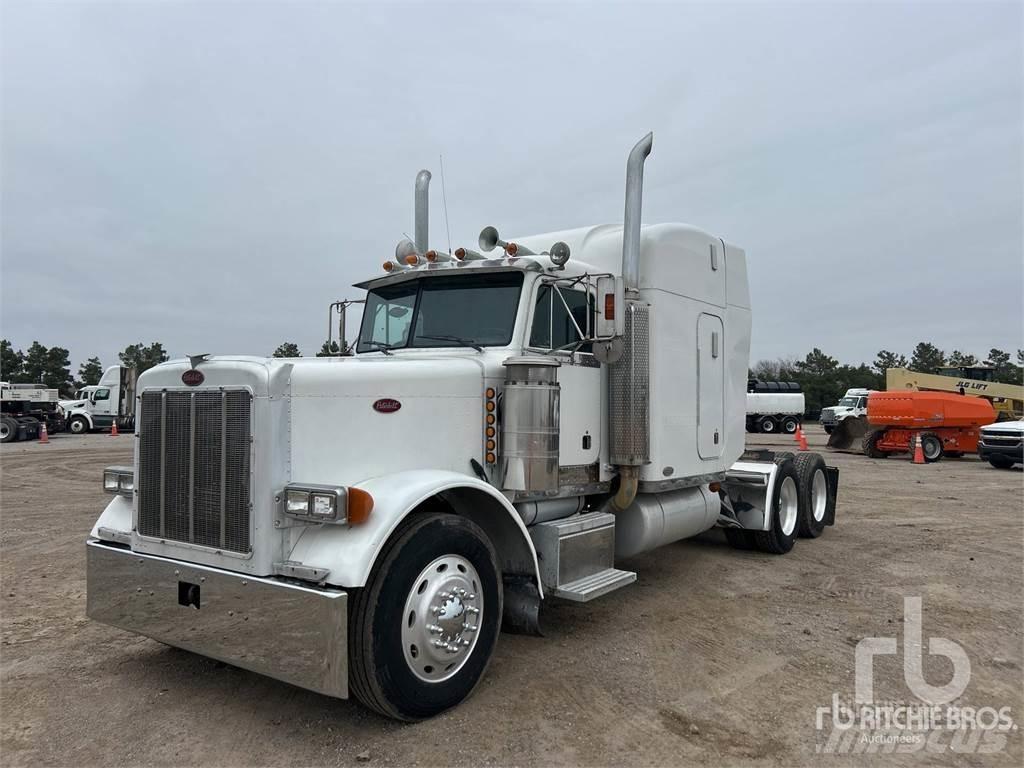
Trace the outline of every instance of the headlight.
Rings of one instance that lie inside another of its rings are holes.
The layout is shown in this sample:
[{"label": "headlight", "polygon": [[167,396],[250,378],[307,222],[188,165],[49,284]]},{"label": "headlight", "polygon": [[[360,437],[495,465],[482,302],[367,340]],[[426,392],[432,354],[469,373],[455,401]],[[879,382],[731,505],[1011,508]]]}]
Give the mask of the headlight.
[{"label": "headlight", "polygon": [[104,469],[103,474],[103,487],[106,492],[123,495],[130,498],[134,490],[134,468],[130,466],[112,466]]},{"label": "headlight", "polygon": [[370,493],[360,488],[310,484],[290,484],[283,491],[283,511],[286,515],[312,523],[346,523],[351,526],[367,522],[374,505],[374,500]]},{"label": "headlight", "polygon": [[285,513],[290,516],[326,522],[346,522],[345,514],[347,493],[344,487],[313,485],[290,485],[285,490]]}]

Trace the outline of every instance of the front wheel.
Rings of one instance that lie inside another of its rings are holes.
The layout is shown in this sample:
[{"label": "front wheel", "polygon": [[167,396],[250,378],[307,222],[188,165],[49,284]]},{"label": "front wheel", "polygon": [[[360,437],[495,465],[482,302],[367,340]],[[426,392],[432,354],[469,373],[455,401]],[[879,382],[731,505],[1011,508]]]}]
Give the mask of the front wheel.
[{"label": "front wheel", "polygon": [[943,456],[942,440],[935,433],[923,433],[920,437],[923,455],[926,463],[933,463],[939,461]]},{"label": "front wheel", "polygon": [[1009,469],[1013,466],[1014,462],[1007,457],[1000,455],[993,455],[988,458],[988,461],[992,467],[999,469]]},{"label": "front wheel", "polygon": [[71,433],[77,435],[86,433],[88,430],[88,422],[86,418],[82,416],[76,415],[71,418],[68,424],[68,428]]},{"label": "front wheel", "polygon": [[411,721],[431,717],[462,702],[475,689],[490,660],[497,640],[503,609],[502,580],[494,549],[482,530],[470,520],[449,514],[429,514],[410,518],[393,536],[379,557],[365,587],[356,593],[350,614],[350,685],[355,696],[368,707],[388,717]]},{"label": "front wheel", "polygon": [[830,425],[822,424],[823,430],[824,430],[826,434],[831,434],[834,428],[832,425]]}]

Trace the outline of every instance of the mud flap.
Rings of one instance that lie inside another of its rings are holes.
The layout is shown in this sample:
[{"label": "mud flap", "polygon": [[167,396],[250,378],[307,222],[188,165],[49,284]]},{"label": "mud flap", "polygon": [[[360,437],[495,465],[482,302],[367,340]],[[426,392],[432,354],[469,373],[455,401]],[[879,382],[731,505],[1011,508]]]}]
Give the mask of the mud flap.
[{"label": "mud flap", "polygon": [[542,636],[539,623],[540,594],[532,577],[516,576],[505,576],[503,580],[504,593],[502,630],[514,634]]},{"label": "mud flap", "polygon": [[859,441],[866,433],[868,429],[868,424],[865,416],[847,418],[837,423],[829,437],[827,447],[838,450],[846,450],[857,444],[859,448]]},{"label": "mud flap", "polygon": [[826,466],[825,471],[828,499],[826,506],[825,516],[823,521],[826,526],[833,526],[835,521],[839,475],[838,467]]}]

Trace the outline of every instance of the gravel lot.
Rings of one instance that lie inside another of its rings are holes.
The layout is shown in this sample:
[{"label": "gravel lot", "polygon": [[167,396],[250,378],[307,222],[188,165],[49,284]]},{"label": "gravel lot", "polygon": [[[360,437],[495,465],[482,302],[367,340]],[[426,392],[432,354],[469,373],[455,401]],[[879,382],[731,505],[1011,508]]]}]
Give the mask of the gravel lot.
[{"label": "gravel lot", "polygon": [[[84,538],[107,499],[99,486],[102,466],[131,462],[132,437],[56,435],[50,445],[10,444],[0,447],[0,546],[1,550],[0,745],[3,765],[505,765],[846,764],[1022,765],[1021,732],[1009,731],[995,754],[928,753],[828,756],[815,754],[827,735],[815,730],[816,708],[854,694],[854,647],[864,637],[902,635],[903,596],[922,596],[924,637],[946,637],[963,646],[972,666],[962,704],[1011,708],[1015,722],[1023,717],[1022,582],[1024,472],[995,470],[971,457],[918,467],[905,458],[874,460],[851,454],[827,454],[841,470],[837,525],[816,541],[801,540],[785,558],[731,550],[717,531],[632,560],[639,582],[588,605],[550,604],[542,612],[546,638],[503,635],[485,680],[469,702],[429,722],[402,726],[367,713],[354,702],[333,700],[91,622],[85,618]],[[901,655],[875,659],[875,699],[909,699]],[[925,654],[924,675],[930,683],[942,686],[953,673],[948,660]],[[790,438],[752,436],[754,444],[791,447]],[[823,450],[824,433],[809,429],[812,449]]]}]

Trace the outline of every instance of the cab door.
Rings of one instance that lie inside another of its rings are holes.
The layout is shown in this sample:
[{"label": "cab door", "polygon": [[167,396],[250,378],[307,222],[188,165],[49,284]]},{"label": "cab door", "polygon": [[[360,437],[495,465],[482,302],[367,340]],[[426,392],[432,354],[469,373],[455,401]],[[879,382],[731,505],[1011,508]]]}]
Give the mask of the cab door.
[{"label": "cab door", "polygon": [[699,456],[703,459],[713,459],[722,455],[724,441],[724,400],[725,394],[724,375],[723,324],[720,317],[703,312],[698,318],[697,331],[697,378],[698,382],[697,425],[697,447]]},{"label": "cab door", "polygon": [[585,332],[594,327],[595,298],[585,290],[578,288],[555,287],[537,282],[527,350],[552,356],[559,361],[558,379],[561,389],[559,443],[559,463],[562,468],[597,464],[599,460],[602,415],[601,402],[601,366],[594,357],[590,343],[579,344],[581,338],[576,326]]}]

